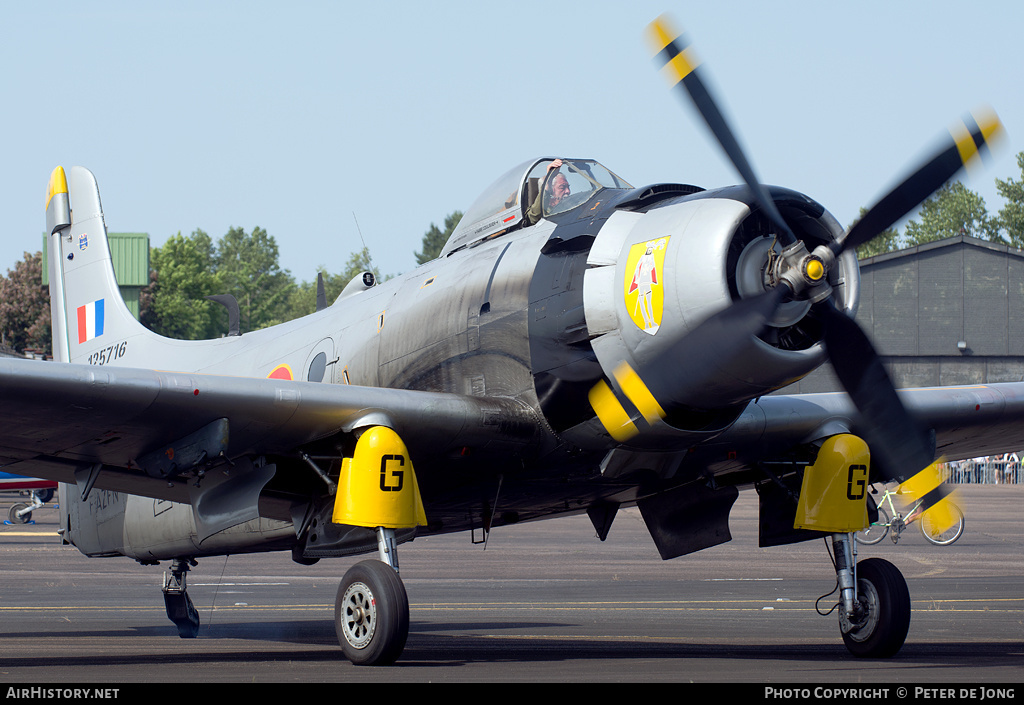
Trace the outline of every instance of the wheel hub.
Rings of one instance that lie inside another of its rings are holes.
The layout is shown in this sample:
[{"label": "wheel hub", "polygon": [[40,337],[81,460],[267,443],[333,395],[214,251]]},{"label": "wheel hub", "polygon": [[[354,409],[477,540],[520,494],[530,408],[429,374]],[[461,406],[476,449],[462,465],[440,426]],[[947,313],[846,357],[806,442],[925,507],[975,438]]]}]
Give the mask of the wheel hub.
[{"label": "wheel hub", "polygon": [[844,609],[839,611],[839,616],[841,632],[854,641],[861,642],[865,641],[871,637],[877,627],[879,618],[879,599],[878,594],[871,582],[863,581],[858,581],[858,596],[857,606],[853,615],[847,615]]},{"label": "wheel hub", "polygon": [[355,648],[360,649],[365,648],[371,641],[376,628],[376,618],[375,599],[368,586],[358,581],[349,586],[344,595],[343,600],[342,628],[346,641]]}]

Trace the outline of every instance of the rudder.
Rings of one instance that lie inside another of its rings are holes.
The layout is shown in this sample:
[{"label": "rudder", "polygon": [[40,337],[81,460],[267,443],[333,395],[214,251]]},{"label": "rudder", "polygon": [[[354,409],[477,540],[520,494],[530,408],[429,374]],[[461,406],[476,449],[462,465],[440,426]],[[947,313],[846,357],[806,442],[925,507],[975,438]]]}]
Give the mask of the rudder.
[{"label": "rudder", "polygon": [[97,183],[92,173],[83,167],[72,167],[66,172],[58,166],[51,174],[46,205],[48,245],[48,255],[54,359],[66,362],[108,364],[126,353],[131,338],[139,336],[151,337],[155,336],[137,321],[124,304],[117,282],[110,253]]}]

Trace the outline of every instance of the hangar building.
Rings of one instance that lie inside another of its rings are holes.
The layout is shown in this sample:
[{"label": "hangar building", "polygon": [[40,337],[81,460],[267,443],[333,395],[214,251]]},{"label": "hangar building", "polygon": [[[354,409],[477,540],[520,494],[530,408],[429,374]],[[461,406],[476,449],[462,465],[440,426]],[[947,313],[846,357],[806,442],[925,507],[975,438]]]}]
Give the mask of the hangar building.
[{"label": "hangar building", "polygon": [[[1024,381],[1024,252],[1001,244],[966,236],[959,236],[861,260],[861,298],[856,320],[867,331],[897,388]],[[803,393],[842,390],[830,366],[826,365],[780,393]]]}]

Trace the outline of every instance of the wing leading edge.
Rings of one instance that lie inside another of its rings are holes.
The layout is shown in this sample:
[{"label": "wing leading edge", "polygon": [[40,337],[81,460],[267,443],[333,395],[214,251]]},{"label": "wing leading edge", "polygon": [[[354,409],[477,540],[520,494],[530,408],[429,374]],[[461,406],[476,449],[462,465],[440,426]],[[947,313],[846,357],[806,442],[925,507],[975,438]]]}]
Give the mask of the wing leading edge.
[{"label": "wing leading edge", "polygon": [[[1008,448],[1024,448],[1024,383],[999,383],[980,385],[907,389],[898,391],[900,398],[913,417],[935,434],[935,456],[953,460],[1003,452]],[[763,397],[751,404],[731,428],[712,442],[714,448],[735,448],[743,454],[771,455],[799,445],[818,441],[838,433],[857,433],[873,421],[861,417],[845,393],[819,393],[813,394]]]}]

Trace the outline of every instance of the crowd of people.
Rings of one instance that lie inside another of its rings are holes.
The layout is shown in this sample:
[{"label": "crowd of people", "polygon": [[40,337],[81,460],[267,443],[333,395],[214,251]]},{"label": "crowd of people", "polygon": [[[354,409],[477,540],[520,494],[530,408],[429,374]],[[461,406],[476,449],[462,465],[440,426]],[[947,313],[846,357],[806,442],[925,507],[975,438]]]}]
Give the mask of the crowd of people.
[{"label": "crowd of people", "polygon": [[946,481],[955,484],[1024,484],[1024,471],[1021,466],[1020,453],[1013,452],[994,456],[981,457],[947,462],[943,465],[943,469]]}]

